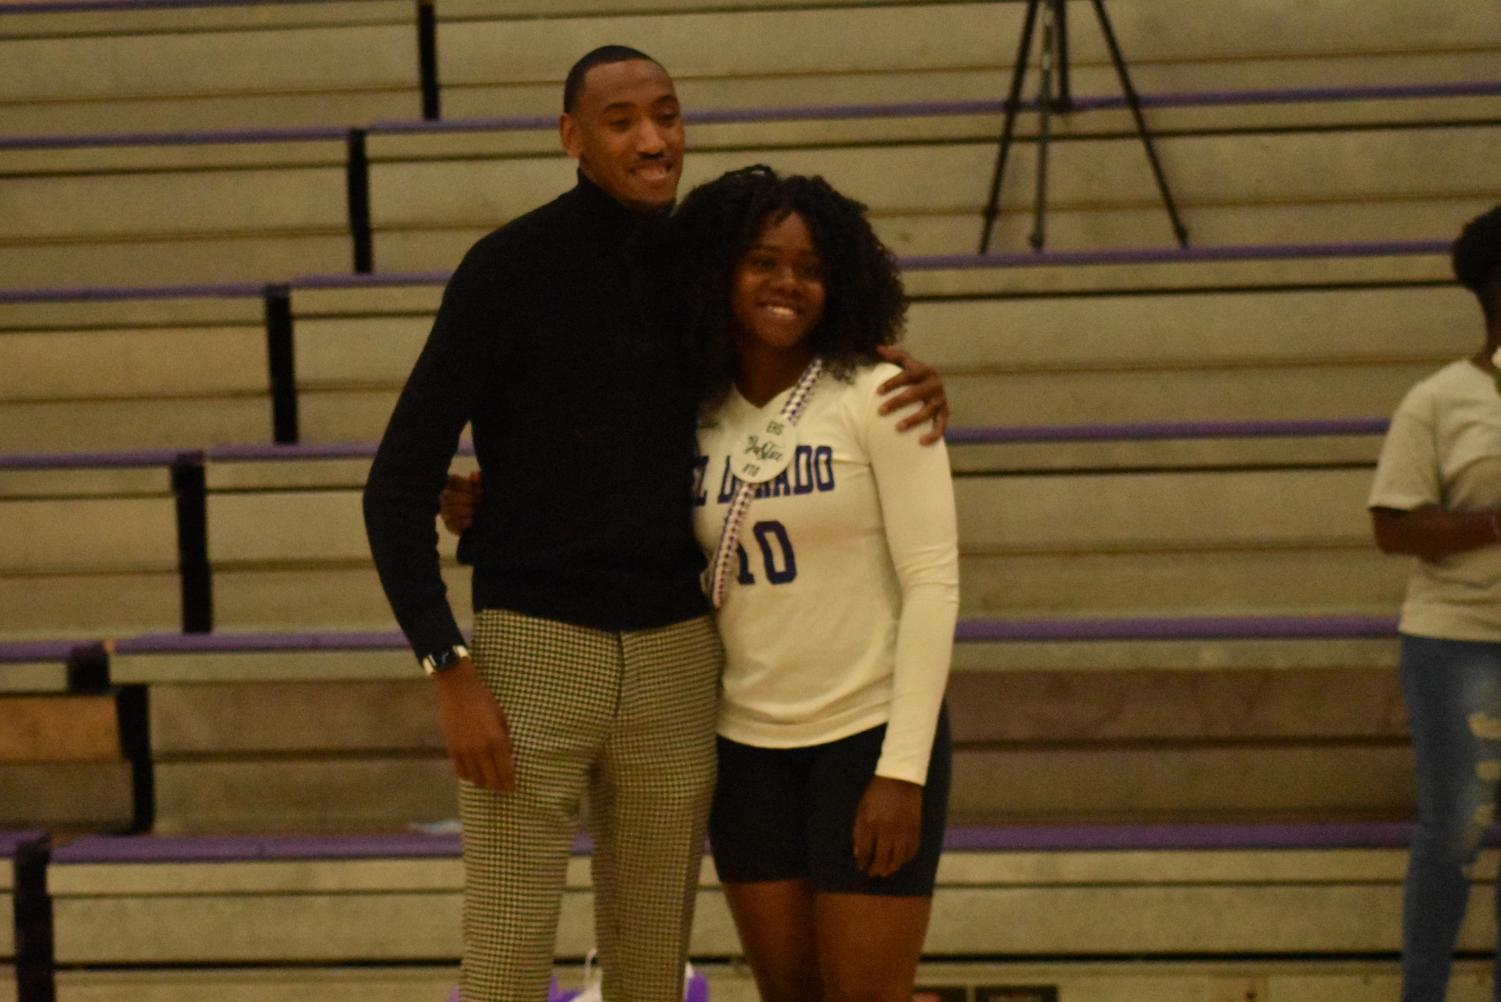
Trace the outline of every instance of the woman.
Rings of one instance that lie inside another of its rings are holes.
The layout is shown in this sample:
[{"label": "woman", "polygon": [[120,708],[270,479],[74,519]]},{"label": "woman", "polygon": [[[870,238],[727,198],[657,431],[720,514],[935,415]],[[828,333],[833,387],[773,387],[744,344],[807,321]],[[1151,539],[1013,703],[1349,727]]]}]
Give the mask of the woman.
[{"label": "woman", "polygon": [[[1467,903],[1469,884],[1464,868],[1473,860],[1493,819],[1501,773],[1501,487],[1501,402],[1493,356],[1501,342],[1501,205],[1469,222],[1453,245],[1454,274],[1479,300],[1485,320],[1485,343],[1472,357],[1451,363],[1412,388],[1397,409],[1384,442],[1369,502],[1376,542],[1383,552],[1417,555],[1401,614],[1400,676],[1412,732],[1418,792],[1418,818],[1405,885],[1401,998],[1406,1002],[1440,1002],[1444,998],[1457,931]],[[1498,966],[1493,997],[1501,1001],[1501,970]]]},{"label": "woman", "polygon": [[[727,174],[689,194],[677,216],[682,234],[695,250],[691,323],[705,349],[707,377],[695,488],[695,530],[710,560],[710,587],[727,656],[719,725],[720,773],[709,828],[716,866],[763,1000],[787,1002],[821,999],[910,1000],[942,842],[949,777],[949,741],[942,706],[957,607],[957,550],[952,485],[945,451],[921,445],[877,413],[879,386],[897,367],[877,362],[876,348],[897,338],[907,306],[892,256],[874,235],[861,207],[818,178],[780,176],[761,166]],[[741,479],[758,481],[746,509],[730,515]],[[781,441],[767,430],[780,424],[792,428]]]}]

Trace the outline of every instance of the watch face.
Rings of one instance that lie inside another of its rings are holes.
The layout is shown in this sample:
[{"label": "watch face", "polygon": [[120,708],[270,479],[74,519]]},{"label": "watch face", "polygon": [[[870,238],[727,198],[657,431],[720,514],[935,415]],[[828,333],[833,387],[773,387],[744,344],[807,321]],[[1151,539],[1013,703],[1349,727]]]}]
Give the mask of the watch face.
[{"label": "watch face", "polygon": [[457,650],[449,648],[433,656],[432,660],[435,671],[442,671],[454,665],[459,659],[459,654]]}]

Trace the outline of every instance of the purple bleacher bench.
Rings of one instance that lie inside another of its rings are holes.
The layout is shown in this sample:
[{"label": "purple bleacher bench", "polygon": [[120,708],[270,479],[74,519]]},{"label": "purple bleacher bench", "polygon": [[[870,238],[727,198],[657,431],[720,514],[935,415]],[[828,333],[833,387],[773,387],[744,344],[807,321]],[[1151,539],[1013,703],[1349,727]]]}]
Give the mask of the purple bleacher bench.
[{"label": "purple bleacher bench", "polygon": [[[1477,97],[1501,94],[1501,81],[1475,80],[1436,83],[1173,92],[1138,95],[1144,108],[1167,108]],[[1000,115],[1006,107],[1001,100],[938,101],[744,107],[696,110],[684,115],[688,124],[735,124],[789,121]],[[345,137],[352,124],[315,126],[0,137],[0,150],[94,146],[191,145],[266,142],[337,141]],[[396,134],[550,130],[557,119],[543,115],[514,115],[418,120],[377,121],[363,126],[369,134]],[[265,0],[37,0],[0,6],[0,15],[82,12],[218,6],[252,6]],[[1078,95],[1071,104],[1075,111],[1118,109],[1128,105],[1125,96],[1112,95]],[[1023,111],[1039,111],[1042,104],[1035,98],[1018,102]]]},{"label": "purple bleacher bench", "polygon": [[408,646],[400,631],[359,631],[239,634],[191,634],[167,633],[145,634],[119,640],[113,645],[116,654],[141,654],[244,653],[264,651],[379,650],[402,649]]},{"label": "purple bleacher bench", "polygon": [[1021,444],[1028,443],[1145,441],[1191,439],[1248,438],[1274,438],[1384,434],[1389,424],[1389,418],[1364,418],[1299,420],[1159,422],[1113,423],[1109,424],[967,427],[949,429],[944,438],[950,444]]},{"label": "purple bleacher bench", "polygon": [[275,836],[271,835],[135,836],[86,835],[70,840],[53,850],[53,864],[104,863],[162,863],[372,859],[383,858],[447,858],[459,855],[460,843],[457,835],[430,835],[411,833],[388,834]]},{"label": "purple bleacher bench", "polygon": [[[1171,617],[970,619],[959,621],[954,639],[960,643],[1088,640],[1306,638],[1395,637],[1396,616],[1336,615],[1302,616],[1241,616]],[[118,654],[230,653],[268,651],[402,650],[407,643],[398,630],[236,634],[145,634],[116,641],[114,651]]]},{"label": "purple bleacher bench", "polygon": [[[945,837],[946,852],[1033,852],[1314,849],[1406,849],[1414,828],[1410,822],[1369,821],[1365,822],[1289,822],[1229,824],[951,825]],[[462,848],[458,835],[396,834],[324,835],[79,836],[54,848],[53,865],[278,861],[343,861],[376,859],[457,858]],[[580,834],[572,850],[579,856],[591,852],[589,837]],[[35,840],[41,833],[20,833],[10,837],[13,845]],[[1501,845],[1501,827],[1491,828],[1486,845]],[[0,833],[0,850],[7,845],[7,836]]]},{"label": "purple bleacher bench", "polygon": [[1047,641],[1272,639],[1396,637],[1396,616],[1336,615],[1302,616],[1236,616],[1174,617],[977,619],[961,620],[956,629],[956,643]]},{"label": "purple bleacher bench", "polygon": [[[969,427],[950,428],[944,437],[950,445],[1169,440],[1221,438],[1274,438],[1384,434],[1389,424],[1387,417],[1358,417],[1341,419],[1113,423],[1105,424]],[[170,467],[179,463],[293,461],[373,458],[378,444],[369,442],[282,444],[249,443],[211,446],[200,449],[152,449],[105,452],[36,453],[0,455],[0,471],[59,470],[68,469]],[[458,455],[472,456],[474,445],[467,438],[460,443]]]},{"label": "purple bleacher bench", "polygon": [[66,640],[0,641],[0,664],[13,663],[66,662],[78,648],[89,645],[92,641]]},{"label": "purple bleacher bench", "polygon": [[19,831],[0,831],[0,858],[10,859],[14,857],[18,850],[24,846],[39,842],[46,837],[46,833],[39,830],[21,830]]},{"label": "purple bleacher bench", "polygon": [[196,450],[146,449],[111,452],[33,453],[0,456],[0,470],[23,471],[81,469],[170,467],[181,462],[202,462],[203,452]]},{"label": "purple bleacher bench", "polygon": [[[1290,260],[1342,257],[1375,257],[1448,254],[1448,240],[1402,240],[1332,243],[1129,248],[1094,250],[904,256],[897,262],[905,270],[959,270],[1059,266],[1128,265],[1163,263]],[[0,303],[89,302],[186,298],[261,298],[278,283],[254,282],[166,286],[68,287],[33,289],[0,289]],[[290,290],[435,285],[447,283],[449,270],[371,275],[310,275],[294,278],[280,284]]]}]

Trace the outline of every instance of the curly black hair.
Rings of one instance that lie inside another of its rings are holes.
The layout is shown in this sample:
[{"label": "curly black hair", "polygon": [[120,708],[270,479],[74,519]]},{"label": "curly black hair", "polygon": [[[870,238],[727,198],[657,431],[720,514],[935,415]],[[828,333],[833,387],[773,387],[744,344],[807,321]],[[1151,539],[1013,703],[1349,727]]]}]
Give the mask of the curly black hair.
[{"label": "curly black hair", "polygon": [[1501,298],[1501,204],[1467,222],[1452,246],[1452,267],[1458,281],[1477,296],[1489,326],[1496,324]]},{"label": "curly black hair", "polygon": [[904,326],[907,301],[894,256],[873,232],[864,205],[836,191],[821,176],[780,175],[765,165],[756,165],[730,172],[695,188],[683,201],[675,217],[678,238],[685,243],[688,333],[703,365],[703,400],[708,406],[722,399],[735,375],[734,322],[730,301],[733,276],[739,261],[765,227],[796,213],[806,222],[824,267],[825,303],[823,315],[809,336],[809,348],[824,358],[828,373],[846,380],[857,366],[877,361],[876,347],[896,342]]}]

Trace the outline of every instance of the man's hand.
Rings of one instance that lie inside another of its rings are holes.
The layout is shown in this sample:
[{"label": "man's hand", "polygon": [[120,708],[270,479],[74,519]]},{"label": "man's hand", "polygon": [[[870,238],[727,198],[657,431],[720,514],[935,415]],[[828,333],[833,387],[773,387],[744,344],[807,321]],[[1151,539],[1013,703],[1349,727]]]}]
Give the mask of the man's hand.
[{"label": "man's hand", "polygon": [[450,474],[439,499],[441,519],[446,529],[455,535],[460,535],[472,525],[483,494],[480,471],[474,471],[466,478]]},{"label": "man's hand", "polygon": [[478,675],[471,660],[466,658],[433,678],[438,690],[438,716],[448,753],[460,778],[496,792],[514,792],[516,788],[514,758],[508,725],[503,709]]},{"label": "man's hand", "polygon": [[897,426],[898,431],[905,431],[931,419],[932,426],[920,441],[926,445],[939,442],[948,426],[949,410],[941,377],[937,369],[916,359],[903,349],[883,344],[876,349],[882,359],[902,367],[903,372],[884,383],[878,390],[884,395],[902,389],[881,404],[880,413],[887,414],[915,403],[923,405],[900,420]]},{"label": "man's hand", "polygon": [[920,843],[923,787],[917,784],[881,776],[873,776],[857,807],[854,829],[853,850],[857,867],[869,876],[886,877],[898,870],[916,855]]}]

